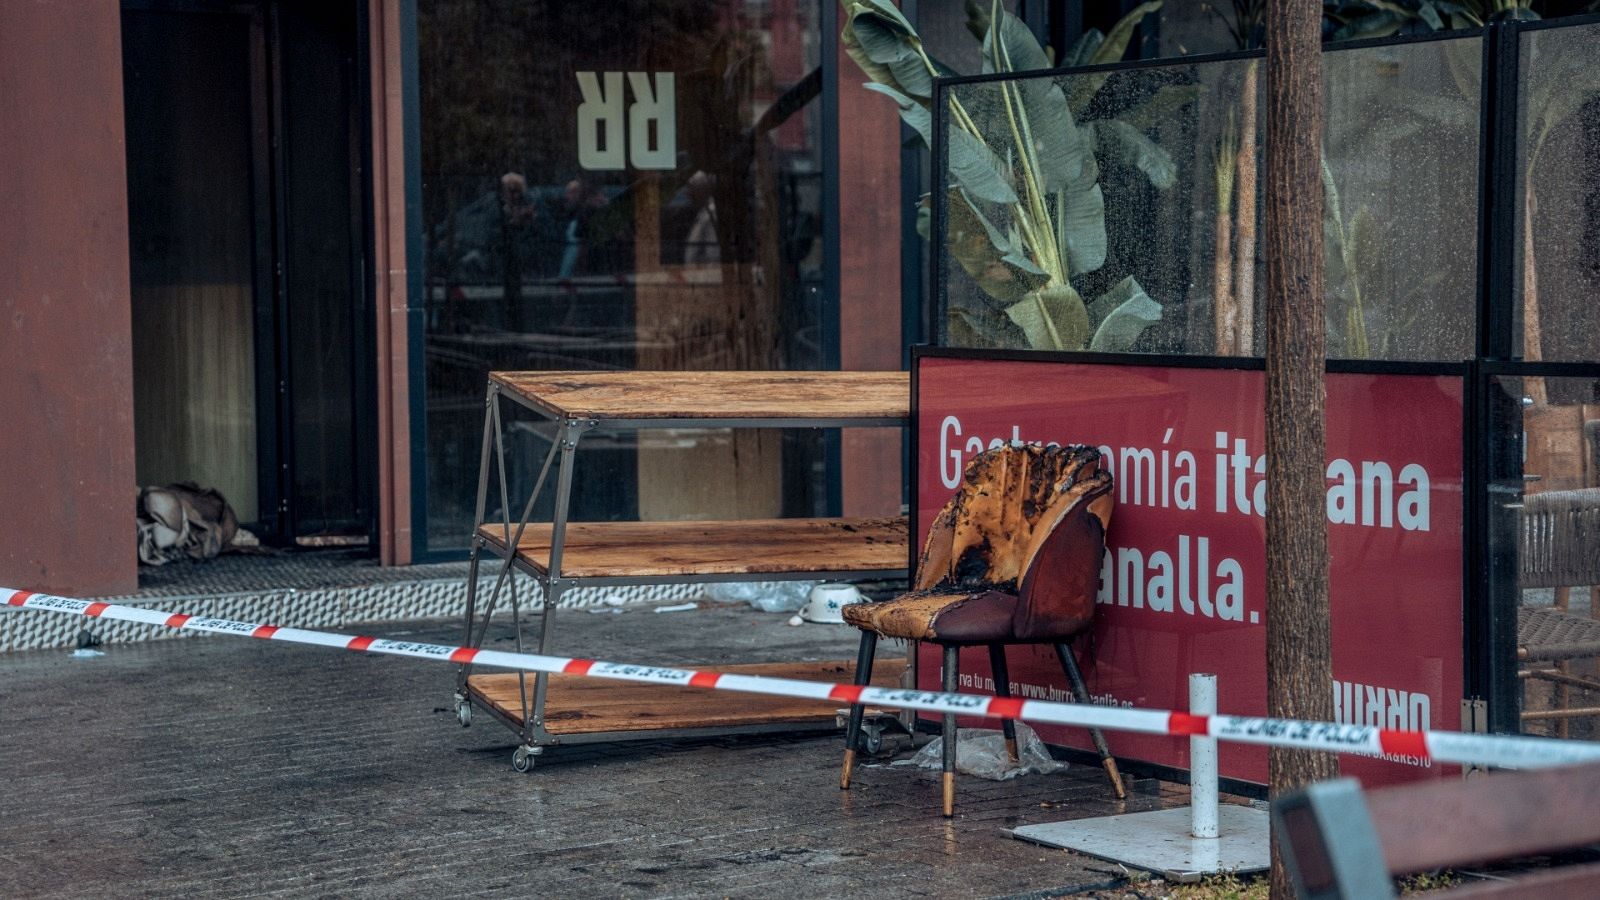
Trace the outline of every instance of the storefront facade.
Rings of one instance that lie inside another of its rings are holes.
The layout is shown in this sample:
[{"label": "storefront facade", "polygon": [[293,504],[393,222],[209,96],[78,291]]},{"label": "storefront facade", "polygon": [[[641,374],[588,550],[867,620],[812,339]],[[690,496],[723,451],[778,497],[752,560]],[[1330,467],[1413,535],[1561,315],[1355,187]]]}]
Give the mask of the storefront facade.
[{"label": "storefront facade", "polygon": [[[302,2],[104,2],[71,24],[7,8],[4,32],[32,41],[16,51],[15,116],[37,100],[56,114],[17,134],[16,195],[71,220],[17,252],[17,263],[84,269],[83,216],[107,230],[90,254],[109,285],[92,302],[66,304],[43,286],[25,288],[12,341],[84,350],[47,359],[20,352],[3,402],[20,429],[11,450],[52,477],[6,485],[16,507],[40,509],[47,525],[6,529],[2,554],[8,579],[71,593],[104,594],[134,589],[137,567],[122,516],[136,486],[189,480],[222,491],[244,525],[272,545],[368,547],[388,565],[462,557],[469,532],[485,374],[492,368],[898,368],[901,364],[899,130],[890,110],[840,83],[834,6],[819,2],[605,5],[378,1],[330,7]],[[836,439],[684,434],[645,446],[631,439],[591,451],[606,477],[577,503],[580,517],[782,514],[848,507],[893,512],[901,507],[899,442],[865,434]],[[90,103],[74,108],[46,67],[23,65],[41,57],[100,76]],[[54,384],[81,404],[81,421],[38,409]],[[88,132],[100,160],[70,158],[74,177],[47,146],[83,155]],[[85,531],[83,506],[107,510]],[[96,189],[65,188],[92,171]],[[31,423],[47,442],[20,440]],[[84,379],[84,359],[105,369]]]},{"label": "storefront facade", "polygon": [[[961,273],[930,273],[916,209],[935,168],[840,46],[841,10],[832,0],[631,0],[597,5],[460,0],[374,0],[330,7],[299,1],[100,0],[67,17],[17,3],[0,10],[1,191],[14,211],[0,260],[8,273],[0,410],[6,424],[0,503],[17,514],[0,528],[0,582],[77,595],[120,594],[138,586],[130,510],[136,486],[188,480],[223,490],[245,525],[275,545],[364,547],[388,565],[463,557],[471,530],[486,374],[493,369],[902,369],[915,342],[960,346],[949,312],[986,303]],[[1473,422],[1485,429],[1466,463],[1495,496],[1596,487],[1595,222],[1595,87],[1563,67],[1592,55],[1593,30],[1527,27],[1484,54],[1481,33],[1391,48],[1330,63],[1331,116],[1370,114],[1373,128],[1335,132],[1328,158],[1345,206],[1329,259],[1343,305],[1395,297],[1362,345],[1369,359],[1473,365]],[[621,437],[585,449],[585,490],[573,499],[578,519],[698,518],[897,513],[907,501],[901,440],[881,435],[690,432]],[[1174,128],[1178,194],[1128,179],[1106,185],[1111,263],[1080,286],[1098,296],[1130,270],[1166,312],[1131,351],[1211,355],[1211,230],[1194,212],[1206,205],[1217,116]],[[1482,546],[1468,546],[1467,591],[1484,581],[1568,595],[1585,586],[1536,583],[1518,565],[1519,531],[1487,492],[1463,505]],[[1237,50],[1228,22],[1185,6],[1147,17],[1130,42],[1129,59]],[[905,2],[902,6],[938,59],[965,73],[981,69],[962,3]],[[1490,694],[1516,694],[1502,655],[1515,641],[1505,608],[1463,623]],[[1044,40],[1060,47],[1120,16],[1061,3],[1007,4]],[[1384,128],[1404,130],[1407,99],[1450,90],[1406,155],[1362,144]],[[1190,77],[1170,66],[1148,77],[1218,89],[1243,78],[1243,56]],[[537,473],[509,470],[513,497]],[[1403,224],[1373,245],[1373,221]],[[1522,93],[1515,107],[1483,102]]]}]

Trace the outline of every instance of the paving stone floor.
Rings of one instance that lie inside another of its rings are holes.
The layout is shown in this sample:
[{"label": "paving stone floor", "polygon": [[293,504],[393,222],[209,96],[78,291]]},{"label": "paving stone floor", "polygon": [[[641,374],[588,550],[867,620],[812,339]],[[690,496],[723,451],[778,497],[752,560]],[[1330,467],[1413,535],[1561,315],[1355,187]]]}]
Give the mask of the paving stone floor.
[{"label": "paving stone floor", "polygon": [[[173,896],[899,897],[1044,896],[1115,886],[1123,874],[1112,865],[1011,840],[1002,827],[1147,809],[1182,801],[1180,789],[1152,781],[1135,782],[1133,799],[1115,802],[1097,767],[1077,766],[1065,774],[998,783],[959,776],[957,819],[939,818],[937,773],[882,765],[862,769],[852,792],[837,790],[838,737],[721,738],[553,748],[527,776],[511,770],[512,733],[485,717],[463,730],[450,709],[453,669],[435,663],[221,637],[107,646],[102,658],[73,658],[61,649],[0,654],[0,897]],[[667,664],[848,657],[854,634],[842,626],[787,627],[782,616],[729,607],[664,614],[636,606],[618,614],[561,611],[553,650]],[[370,633],[456,643],[459,625],[417,621],[373,628]]]}]

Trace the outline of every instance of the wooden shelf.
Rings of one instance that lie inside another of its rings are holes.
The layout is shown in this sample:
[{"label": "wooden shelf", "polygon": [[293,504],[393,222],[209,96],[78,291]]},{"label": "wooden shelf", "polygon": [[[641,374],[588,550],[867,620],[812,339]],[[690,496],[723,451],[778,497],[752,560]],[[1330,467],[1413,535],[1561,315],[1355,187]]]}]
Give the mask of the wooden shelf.
[{"label": "wooden shelf", "polygon": [[[674,730],[781,724],[817,724],[831,727],[836,711],[847,704],[831,700],[805,700],[738,692],[615,681],[590,677],[551,675],[544,716],[545,730],[556,735]],[[853,676],[853,662],[842,661],[716,666],[715,671],[834,683],[849,682]],[[520,728],[522,718],[518,673],[475,674],[468,679],[468,689],[475,701],[494,710]],[[873,684],[884,687],[898,687],[906,661],[886,658],[875,663]],[[533,676],[528,674],[528,690],[531,697]]]},{"label": "wooden shelf", "polygon": [[[575,578],[636,578],[670,576],[816,574],[905,571],[908,558],[908,529],[905,517],[867,518],[568,523],[560,575]],[[551,525],[530,523],[523,532],[516,556],[540,574],[548,574]],[[479,533],[503,554],[507,543],[502,524],[480,526]]]},{"label": "wooden shelf", "polygon": [[820,420],[905,420],[909,418],[909,375],[903,372],[773,371],[649,372],[554,371],[550,372],[494,372],[488,377],[502,389],[555,419],[582,418],[601,420]]}]

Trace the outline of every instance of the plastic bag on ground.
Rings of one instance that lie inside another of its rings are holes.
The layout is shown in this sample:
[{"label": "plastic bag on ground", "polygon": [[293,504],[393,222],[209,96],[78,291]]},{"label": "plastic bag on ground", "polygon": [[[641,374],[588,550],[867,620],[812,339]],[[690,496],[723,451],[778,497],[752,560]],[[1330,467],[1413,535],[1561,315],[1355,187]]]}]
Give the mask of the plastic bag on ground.
[{"label": "plastic bag on ground", "polygon": [[805,605],[810,591],[817,582],[801,581],[782,581],[778,582],[737,582],[708,584],[704,590],[706,596],[713,600],[727,602],[746,602],[757,609],[767,612],[793,612]]},{"label": "plastic bag on ground", "polygon": [[[1067,762],[1053,759],[1043,742],[1031,728],[1020,722],[1016,722],[1019,761],[1014,762],[1009,759],[1002,731],[995,730],[960,728],[957,732],[957,771],[991,780],[1007,780],[1029,774],[1052,774],[1064,771],[1070,766]],[[911,758],[919,768],[942,770],[942,736],[927,744]]]}]

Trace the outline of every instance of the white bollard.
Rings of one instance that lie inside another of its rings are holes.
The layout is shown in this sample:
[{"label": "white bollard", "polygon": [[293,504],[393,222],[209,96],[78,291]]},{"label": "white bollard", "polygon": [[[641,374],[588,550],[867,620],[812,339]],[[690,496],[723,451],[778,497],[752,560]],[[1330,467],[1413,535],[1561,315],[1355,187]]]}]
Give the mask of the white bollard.
[{"label": "white bollard", "polygon": [[[1213,737],[1196,735],[1190,737],[1191,833],[1194,838],[1218,838],[1219,832],[1217,740]],[[1191,674],[1189,681],[1189,712],[1194,715],[1213,716],[1217,710],[1216,676],[1212,674]]]}]

